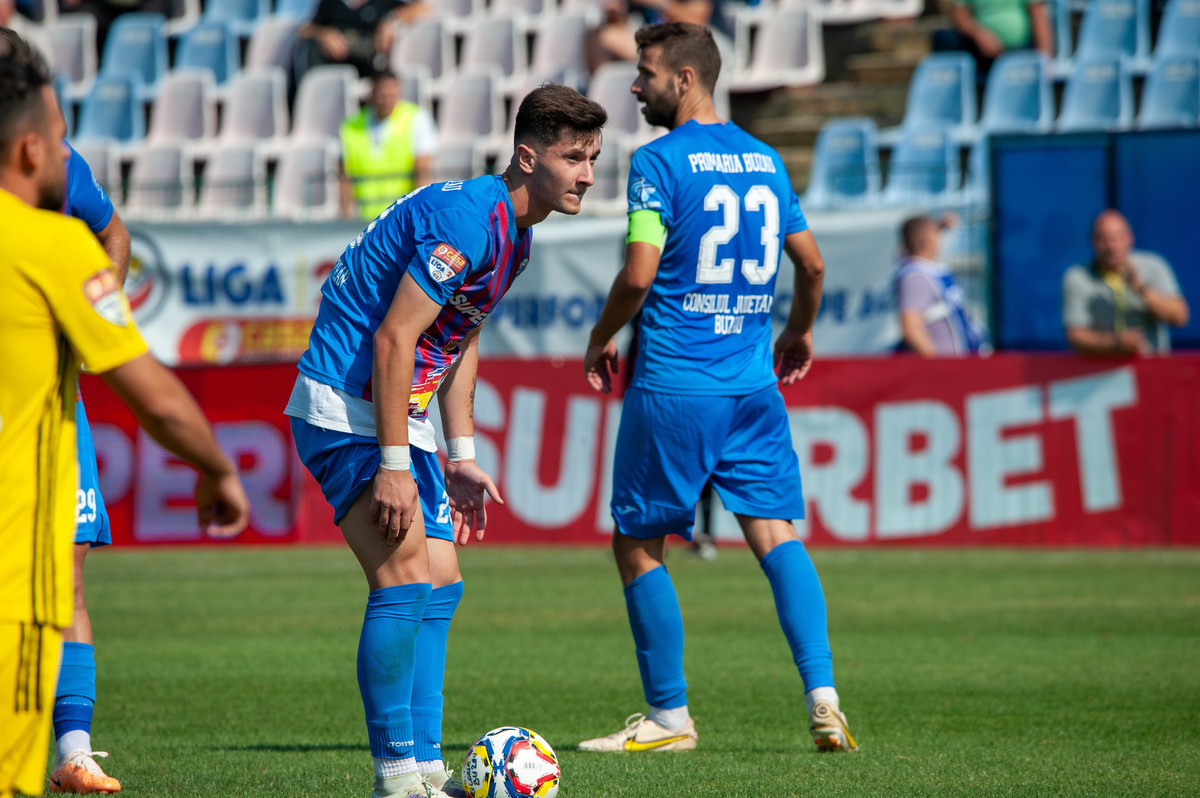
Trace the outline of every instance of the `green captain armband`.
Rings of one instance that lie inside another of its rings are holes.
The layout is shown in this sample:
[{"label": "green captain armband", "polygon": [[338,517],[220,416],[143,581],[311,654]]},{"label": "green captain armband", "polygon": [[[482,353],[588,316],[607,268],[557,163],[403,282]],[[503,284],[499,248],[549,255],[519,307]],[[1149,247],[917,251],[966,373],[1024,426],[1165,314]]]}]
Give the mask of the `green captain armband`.
[{"label": "green captain armband", "polygon": [[658,212],[654,210],[641,209],[630,213],[628,219],[628,232],[626,240],[626,244],[638,242],[649,243],[661,250],[666,237],[667,231]]}]

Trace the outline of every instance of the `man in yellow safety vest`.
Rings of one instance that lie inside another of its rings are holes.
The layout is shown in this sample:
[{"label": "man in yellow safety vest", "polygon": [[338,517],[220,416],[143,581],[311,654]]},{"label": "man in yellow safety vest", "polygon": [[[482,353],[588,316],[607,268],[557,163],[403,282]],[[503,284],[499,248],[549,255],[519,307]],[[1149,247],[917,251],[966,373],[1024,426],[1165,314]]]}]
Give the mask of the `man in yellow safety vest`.
[{"label": "man in yellow safety vest", "polygon": [[355,208],[360,219],[371,220],[398,198],[431,181],[430,166],[437,142],[437,133],[431,114],[418,104],[403,100],[400,82],[395,74],[389,71],[381,71],[373,77],[369,104],[343,122],[340,131],[342,154],[341,202],[343,215],[352,216]]}]

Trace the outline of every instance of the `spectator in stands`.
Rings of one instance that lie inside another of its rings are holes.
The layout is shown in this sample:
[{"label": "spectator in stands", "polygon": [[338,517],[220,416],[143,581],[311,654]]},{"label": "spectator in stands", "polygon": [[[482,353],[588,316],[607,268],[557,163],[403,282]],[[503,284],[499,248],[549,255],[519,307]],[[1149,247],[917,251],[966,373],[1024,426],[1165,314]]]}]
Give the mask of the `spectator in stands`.
[{"label": "spectator in stands", "polygon": [[359,218],[371,220],[396,199],[431,181],[431,163],[437,143],[437,132],[431,113],[417,104],[403,100],[401,82],[393,72],[384,69],[373,77],[369,105],[345,120],[340,129],[342,149],[341,202],[343,214],[351,217],[356,205]]},{"label": "spectator in stands", "polygon": [[967,311],[964,293],[948,267],[938,261],[942,231],[956,224],[958,218],[948,214],[937,220],[925,215],[914,216],[903,223],[901,233],[904,254],[897,267],[895,282],[902,339],[899,349],[927,357],[951,357],[990,352],[985,327]]},{"label": "spectator in stands", "polygon": [[730,39],[723,42],[718,36],[718,43],[724,53],[730,51],[732,31],[721,11],[720,0],[607,0],[602,5],[603,22],[597,27],[590,31],[586,45],[589,70],[593,72],[601,65],[610,61],[636,61],[637,50],[634,38],[635,29],[643,24],[653,24],[665,22],[684,22],[713,27],[715,32]]},{"label": "spectator in stands", "polygon": [[1165,325],[1182,326],[1188,323],[1189,307],[1182,295],[1171,267],[1157,254],[1133,249],[1134,238],[1127,220],[1116,210],[1108,209],[1098,215],[1093,226],[1092,241],[1095,257],[1090,265],[1077,264],[1068,269],[1063,280],[1062,314],[1068,342],[1075,351],[1083,354],[1128,355],[1170,352],[1170,344]]},{"label": "spectator in stands", "polygon": [[977,75],[982,81],[995,58],[1005,51],[1034,48],[1049,57],[1054,55],[1054,39],[1048,1],[1044,0],[953,0],[951,15],[952,28],[935,31],[932,44],[934,51],[966,51],[973,55],[977,63]]},{"label": "spectator in stands", "polygon": [[319,0],[312,19],[300,28],[294,62],[294,75],[297,86],[302,76],[309,68],[323,64],[342,63],[354,65],[362,77],[367,77],[388,66],[390,52],[395,36],[395,23],[404,24],[430,12],[429,6],[421,0]]}]

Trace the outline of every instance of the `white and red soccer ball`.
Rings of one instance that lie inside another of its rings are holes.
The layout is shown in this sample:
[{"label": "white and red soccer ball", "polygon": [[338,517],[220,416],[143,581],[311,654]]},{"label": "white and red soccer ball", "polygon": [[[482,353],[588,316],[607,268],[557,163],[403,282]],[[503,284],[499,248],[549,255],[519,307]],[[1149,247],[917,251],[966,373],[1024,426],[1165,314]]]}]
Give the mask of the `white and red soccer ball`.
[{"label": "white and red soccer ball", "polygon": [[501,727],[487,732],[476,741],[468,752],[462,772],[462,783],[470,798],[556,798],[561,777],[560,767],[553,749],[540,735],[528,729],[519,727]]}]

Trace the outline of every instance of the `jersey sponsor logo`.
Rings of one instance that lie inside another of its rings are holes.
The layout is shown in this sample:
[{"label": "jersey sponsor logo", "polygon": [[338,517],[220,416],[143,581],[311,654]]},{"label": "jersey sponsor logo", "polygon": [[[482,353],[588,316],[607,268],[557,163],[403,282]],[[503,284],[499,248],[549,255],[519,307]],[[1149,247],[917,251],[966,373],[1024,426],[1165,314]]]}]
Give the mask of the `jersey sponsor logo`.
[{"label": "jersey sponsor logo", "polygon": [[647,209],[656,209],[661,207],[660,201],[653,197],[658,188],[646,178],[639,176],[630,183],[628,200],[630,204],[630,210]]},{"label": "jersey sponsor logo", "polygon": [[111,268],[105,268],[88,278],[83,285],[83,292],[87,300],[98,315],[114,325],[123,327],[128,325],[129,319],[117,275]]},{"label": "jersey sponsor logo", "polygon": [[487,317],[488,313],[479,309],[472,305],[464,294],[460,293],[456,293],[450,297],[449,304],[459,310],[472,324],[476,326],[482,323]]},{"label": "jersey sponsor logo", "polygon": [[430,274],[436,282],[441,283],[449,280],[467,265],[467,260],[460,252],[446,243],[442,242],[437,245],[429,259],[428,264]]}]

